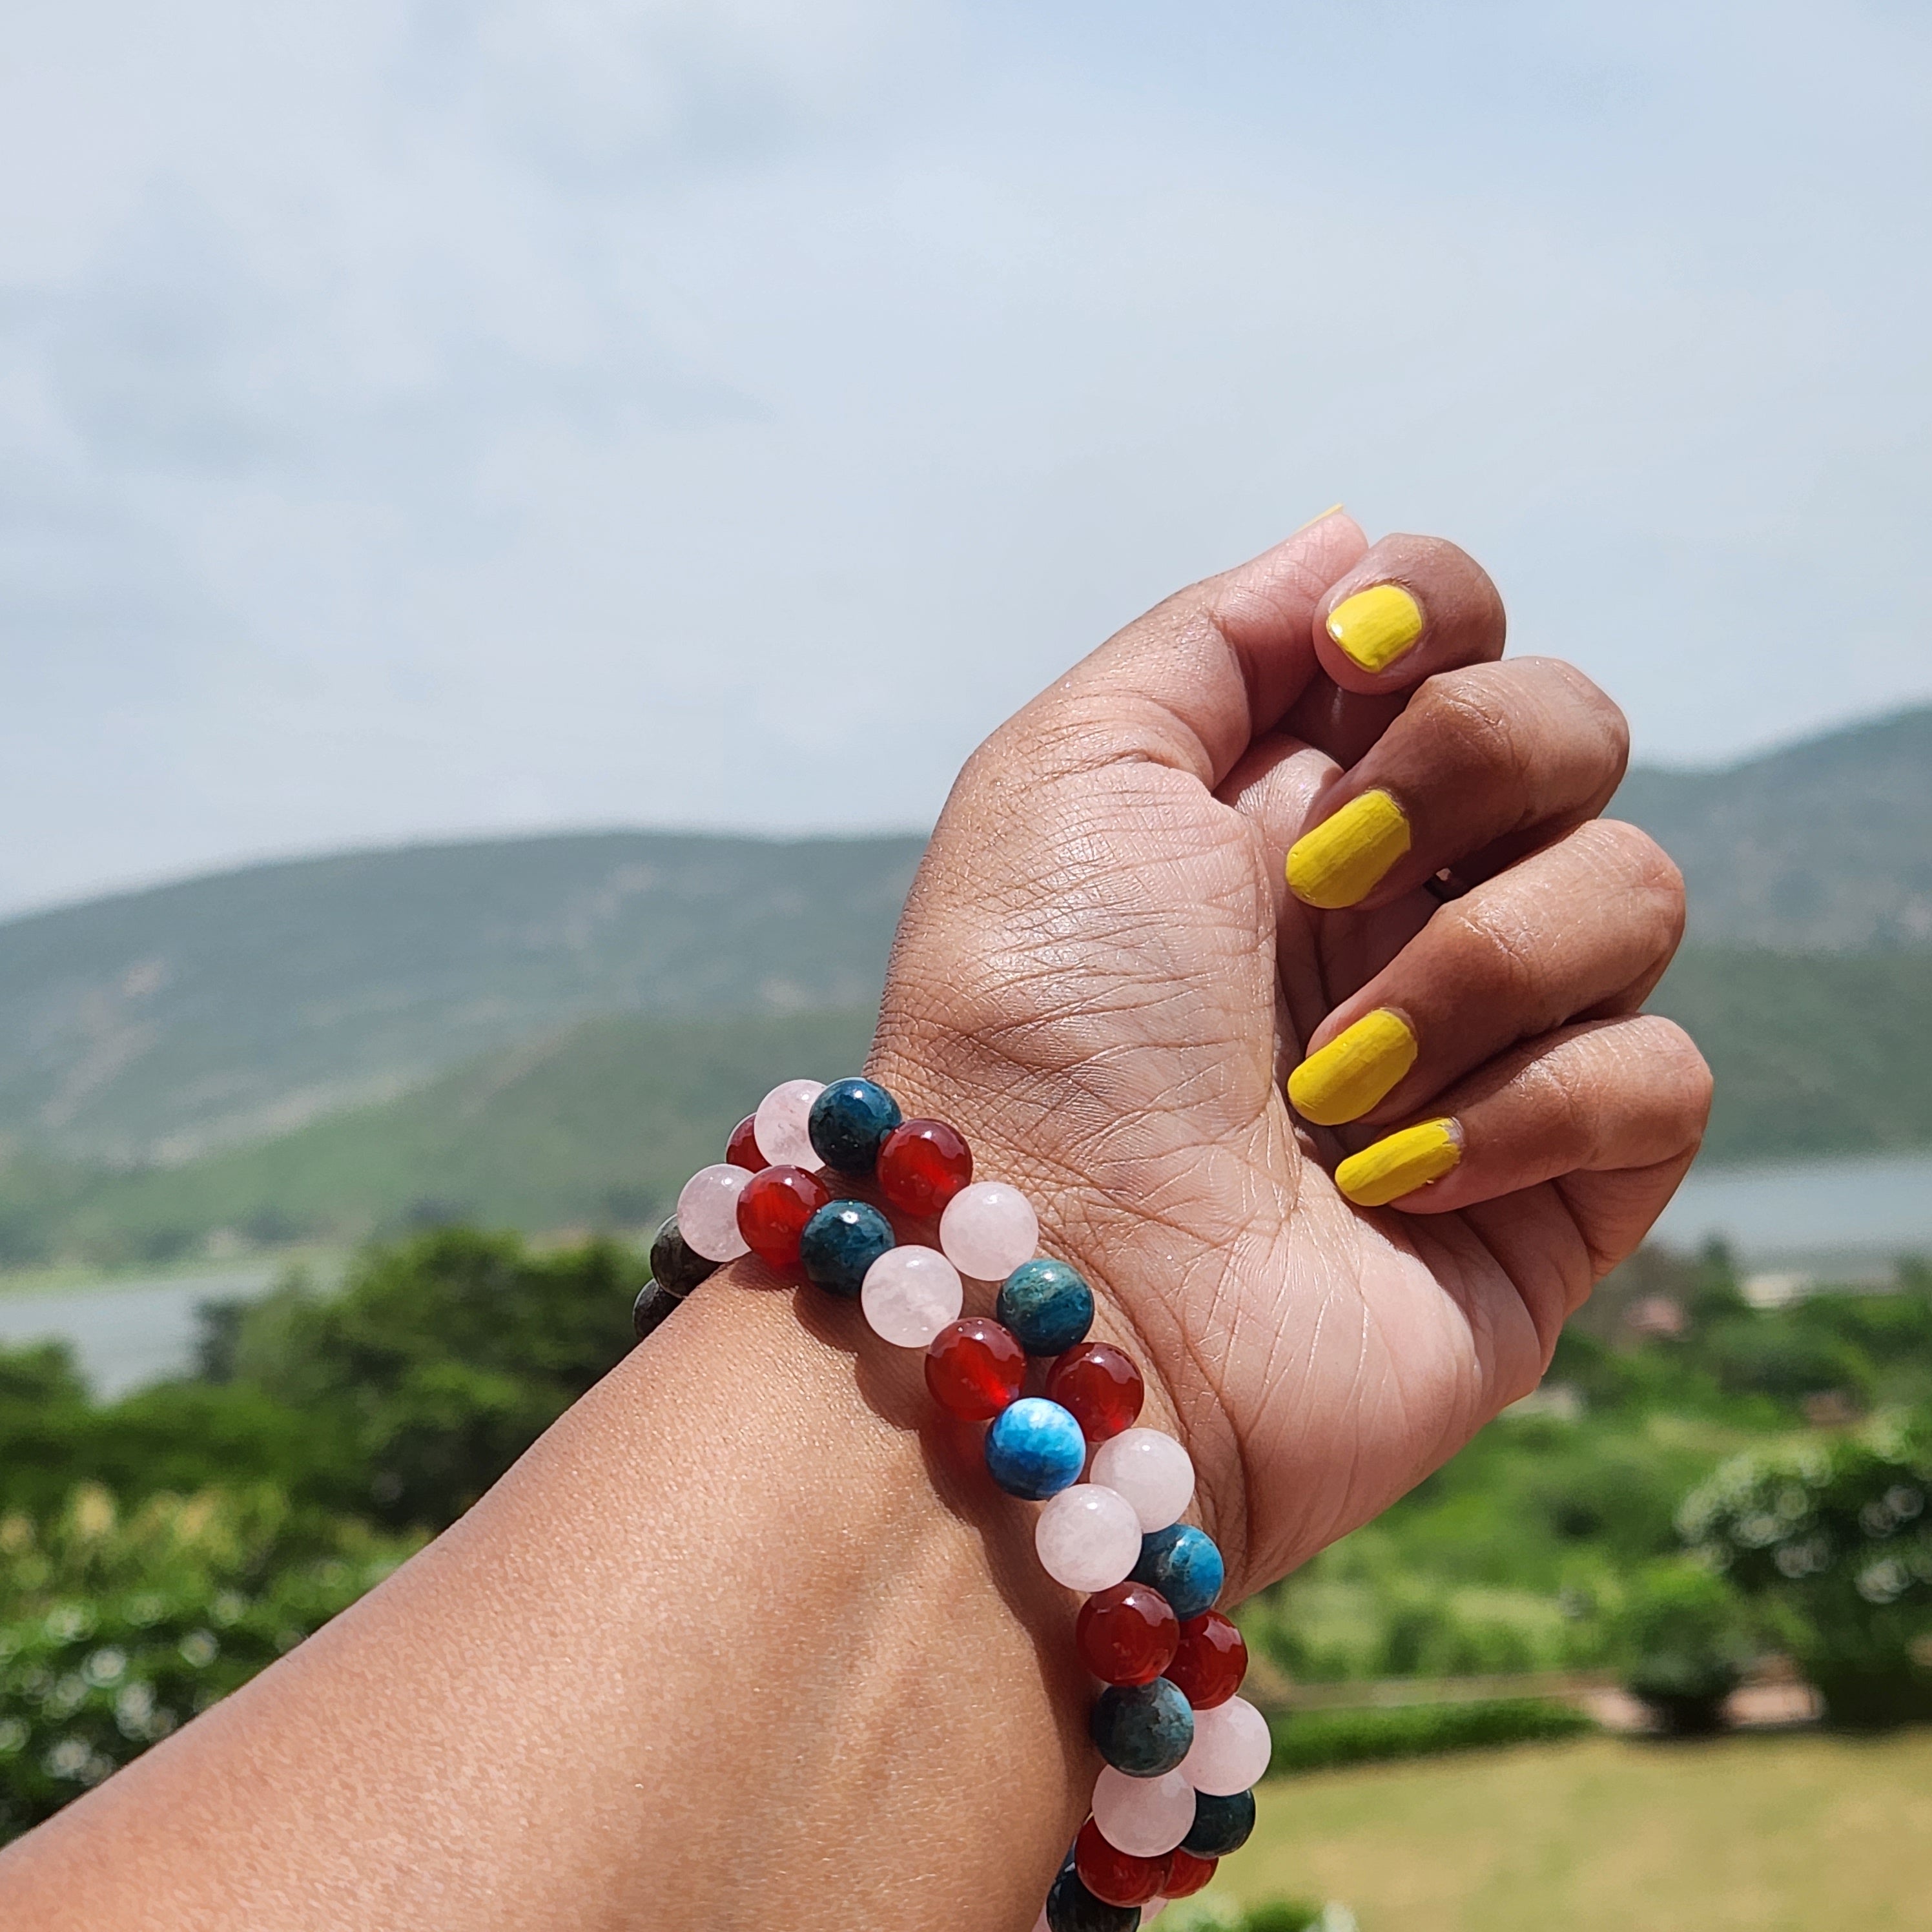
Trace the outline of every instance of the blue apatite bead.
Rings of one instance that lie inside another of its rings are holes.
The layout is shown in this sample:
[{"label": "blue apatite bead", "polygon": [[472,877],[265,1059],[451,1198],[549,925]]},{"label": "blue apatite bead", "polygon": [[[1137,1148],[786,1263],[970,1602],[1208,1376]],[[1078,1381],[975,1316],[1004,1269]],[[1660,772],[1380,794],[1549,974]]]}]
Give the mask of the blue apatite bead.
[{"label": "blue apatite bead", "polygon": [[1176,1524],[1143,1537],[1141,1556],[1132,1574],[1132,1580],[1149,1585],[1165,1597],[1177,1616],[1183,1623],[1210,1608],[1222,1589],[1225,1578],[1223,1561],[1216,1546],[1202,1531],[1190,1525]]},{"label": "blue apatite bead", "polygon": [[1086,1445],[1078,1421],[1066,1408],[1042,1397],[1024,1397],[1010,1404],[993,1420],[986,1435],[985,1451],[988,1468],[996,1484],[1010,1493],[1028,1500],[1045,1500],[1077,1481],[1085,1460]]},{"label": "blue apatite bead", "polygon": [[1048,1893],[1045,1913],[1050,1932],[1133,1932],[1142,1922],[1138,1906],[1121,1907],[1106,1904],[1088,1890],[1070,1863],[1058,1875]]},{"label": "blue apatite bead", "polygon": [[825,1087],[813,1104],[808,1120],[808,1134],[814,1150],[827,1166],[842,1172],[868,1174],[874,1171],[881,1142],[902,1120],[901,1109],[890,1094],[874,1082],[856,1077],[842,1079]]},{"label": "blue apatite bead", "polygon": [[1192,1744],[1195,1730],[1192,1708],[1184,1693],[1166,1678],[1158,1678],[1141,1685],[1107,1687],[1096,1700],[1090,1717],[1090,1733],[1106,1762],[1129,1776],[1156,1778],[1178,1767]]},{"label": "blue apatite bead", "polygon": [[848,1299],[859,1297],[866,1270],[896,1243],[894,1232],[885,1215],[866,1202],[837,1199],[818,1209],[808,1221],[800,1235],[800,1257],[808,1278],[824,1291]]},{"label": "blue apatite bead", "polygon": [[1094,1316],[1092,1290],[1077,1271],[1063,1262],[1039,1257],[1024,1263],[1007,1276],[998,1294],[996,1318],[1016,1336],[1028,1354],[1038,1356],[1057,1356],[1085,1338]]},{"label": "blue apatite bead", "polygon": [[1216,1859],[1240,1848],[1250,1838],[1256,1822],[1256,1804],[1252,1790],[1222,1797],[1197,1792],[1194,1822],[1182,1841],[1183,1848],[1196,1857]]}]

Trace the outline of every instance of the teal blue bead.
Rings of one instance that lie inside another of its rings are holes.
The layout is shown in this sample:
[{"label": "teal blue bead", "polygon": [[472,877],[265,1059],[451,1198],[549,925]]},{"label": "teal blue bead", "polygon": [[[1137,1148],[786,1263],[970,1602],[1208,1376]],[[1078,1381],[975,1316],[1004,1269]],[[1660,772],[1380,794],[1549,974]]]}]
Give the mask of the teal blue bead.
[{"label": "teal blue bead", "polygon": [[1078,1480],[1085,1460],[1086,1444],[1078,1421],[1066,1408],[1042,1397],[1024,1397],[1010,1404],[991,1424],[985,1441],[986,1461],[994,1481],[1008,1492],[1028,1500],[1045,1500]]},{"label": "teal blue bead", "polygon": [[894,1232],[885,1215],[867,1203],[836,1199],[814,1211],[800,1236],[800,1258],[808,1278],[824,1291],[846,1298],[857,1298],[868,1268],[896,1244]]},{"label": "teal blue bead", "polygon": [[1197,1792],[1194,1823],[1182,1841],[1182,1849],[1202,1858],[1218,1858],[1240,1848],[1251,1834],[1256,1822],[1257,1805],[1252,1790],[1224,1797]]},{"label": "teal blue bead", "polygon": [[1190,1525],[1176,1524],[1143,1537],[1141,1556],[1132,1574],[1132,1579],[1158,1590],[1184,1623],[1211,1608],[1225,1581],[1223,1561],[1216,1546],[1202,1531]]},{"label": "teal blue bead", "polygon": [[1164,1677],[1138,1685],[1108,1687],[1098,1696],[1090,1716],[1090,1734],[1106,1762],[1128,1775],[1139,1778],[1158,1777],[1179,1766],[1194,1742],[1194,1719],[1191,1706],[1180,1689]]},{"label": "teal blue bead", "polygon": [[842,1172],[869,1175],[875,1168],[879,1148],[887,1136],[901,1124],[902,1116],[898,1104],[883,1088],[861,1077],[836,1081],[823,1089],[810,1110],[807,1131],[814,1150],[829,1167]]},{"label": "teal blue bead", "polygon": [[1015,1335],[1030,1355],[1058,1356],[1083,1340],[1090,1328],[1095,1308],[1091,1290],[1082,1276],[1065,1262],[1042,1257],[1027,1261],[1006,1277],[998,1294],[996,1318]]}]

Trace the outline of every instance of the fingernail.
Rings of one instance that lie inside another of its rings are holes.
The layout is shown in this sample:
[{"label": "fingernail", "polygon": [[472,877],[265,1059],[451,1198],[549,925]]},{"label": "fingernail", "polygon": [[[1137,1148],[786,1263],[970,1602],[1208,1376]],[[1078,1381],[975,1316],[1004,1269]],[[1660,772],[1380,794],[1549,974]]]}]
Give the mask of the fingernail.
[{"label": "fingernail", "polygon": [[1409,824],[1399,806],[1386,791],[1372,790],[1361,794],[1297,842],[1287,854],[1285,874],[1290,888],[1304,902],[1321,909],[1340,909],[1353,905],[1368,894],[1411,845]]},{"label": "fingernail", "polygon": [[1354,1204],[1369,1208],[1387,1204],[1446,1174],[1457,1166],[1462,1154],[1459,1130],[1454,1119],[1439,1118],[1398,1131],[1343,1160],[1336,1170],[1335,1180],[1343,1194]]},{"label": "fingernail", "polygon": [[1345,508],[1343,502],[1337,502],[1291,532],[1291,536],[1298,535],[1326,520]]},{"label": "fingernail", "polygon": [[1288,1076],[1286,1094],[1301,1117],[1317,1125],[1336,1126],[1357,1119],[1384,1099],[1413,1066],[1418,1054],[1416,1038],[1408,1023],[1393,1011],[1378,1009],[1352,1024],[1324,1047],[1305,1060]]},{"label": "fingernail", "polygon": [[1408,591],[1394,584],[1377,584],[1345,598],[1331,610],[1325,623],[1328,636],[1358,667],[1372,674],[1383,671],[1406,653],[1421,634],[1425,621],[1420,604]]}]

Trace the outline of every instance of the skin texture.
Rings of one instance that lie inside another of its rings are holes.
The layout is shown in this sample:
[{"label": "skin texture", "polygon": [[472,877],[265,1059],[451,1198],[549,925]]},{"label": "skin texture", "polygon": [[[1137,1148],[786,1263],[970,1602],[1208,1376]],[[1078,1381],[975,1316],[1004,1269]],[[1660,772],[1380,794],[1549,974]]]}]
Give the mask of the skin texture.
[{"label": "skin texture", "polygon": [[[908,1108],[952,1118],[974,1141],[980,1173],[1025,1186],[1042,1216],[1043,1248],[1079,1265],[1097,1290],[1096,1336],[1129,1348],[1148,1379],[1144,1424],[1180,1433],[1197,1462],[1196,1517],[1222,1544],[1235,1599],[1384,1507],[1539,1377],[1564,1316],[1643,1234],[1695,1152],[1708,1078],[1683,1035],[1634,1011],[1674,946],[1682,914],[1675,871],[1637,832],[1592,822],[1622,770],[1622,720],[1576,673],[1534,661],[1503,668],[1502,604],[1479,568],[1449,544],[1400,537],[1370,549],[1348,518],[1331,514],[1260,560],[1173,598],[1088,658],[990,740],[962,774],[916,882],[896,946],[872,1069]],[[1030,1547],[1033,1510],[990,1490],[972,1430],[936,1412],[910,1357],[868,1337],[854,1308],[783,1286],[749,1261],[724,1270],[551,1431],[470,1515],[371,1596],[233,1697],[0,1857],[0,1922],[52,1928],[1030,1928],[1096,1772],[1071,1637],[1075,1600],[1042,1576]],[[1306,1042],[1379,1003],[1415,1021],[1418,1064],[1369,1123],[1310,1130],[1290,1115],[1281,1084]],[[1288,892],[1283,856],[1303,830],[1376,782],[1412,815],[1412,853],[1354,909],[1313,913]],[[1465,1151],[1453,1173],[1392,1208],[1362,1211],[1337,1192],[1330,1170],[1389,1126],[1448,1115]],[[1378,676],[1349,665],[1321,628],[1334,597],[1369,581],[1402,583],[1426,614],[1418,643]],[[1445,909],[1420,884],[1442,866],[1480,886]]]}]

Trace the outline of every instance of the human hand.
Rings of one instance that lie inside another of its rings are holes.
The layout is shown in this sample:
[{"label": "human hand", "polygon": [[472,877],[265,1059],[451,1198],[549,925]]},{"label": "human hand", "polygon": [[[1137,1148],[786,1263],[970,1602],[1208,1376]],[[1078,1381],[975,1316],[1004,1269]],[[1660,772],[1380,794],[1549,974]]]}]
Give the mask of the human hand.
[{"label": "human hand", "polygon": [[[1598,818],[1623,773],[1628,737],[1621,713],[1580,672],[1550,658],[1502,662],[1504,613],[1487,577],[1451,544],[1400,536],[1374,545],[1336,512],[1251,562],[1181,592],[1123,631],[993,735],[956,782],[910,897],[890,970],[873,1066],[907,1108],[952,1118],[974,1143],[979,1174],[1022,1186],[1041,1214],[1042,1248],[1080,1267],[1101,1303],[1096,1330],[1129,1345],[1197,1463],[1198,1509],[1227,1559],[1231,1598],[1258,1588],[1388,1505],[1540,1378],[1564,1318],[1640,1240],[1690,1164],[1708,1111],[1708,1070],[1680,1029],[1639,1011],[1682,936],[1682,882],[1668,857],[1635,827]],[[1301,1118],[1283,1097],[1288,1072],[1370,1014],[1380,1015],[1296,1079]],[[1445,904],[1430,882],[1446,868],[1466,892]],[[1398,585],[1342,612],[1330,635],[1330,613],[1365,588]]]}]

